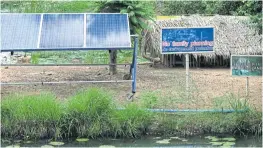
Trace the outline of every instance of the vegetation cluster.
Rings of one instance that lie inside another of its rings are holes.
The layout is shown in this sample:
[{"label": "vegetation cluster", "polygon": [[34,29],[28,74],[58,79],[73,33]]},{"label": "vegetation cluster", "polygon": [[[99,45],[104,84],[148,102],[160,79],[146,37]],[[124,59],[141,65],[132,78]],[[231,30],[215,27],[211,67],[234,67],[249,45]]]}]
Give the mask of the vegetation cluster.
[{"label": "vegetation cluster", "polygon": [[[55,96],[49,93],[42,93],[35,95],[11,95],[3,99],[1,105],[1,137],[9,139],[21,139],[25,140],[34,139],[47,139],[45,138],[62,139],[76,137],[80,138],[87,137],[91,138],[106,137],[125,138],[123,137],[134,138],[149,134],[152,135],[176,135],[185,136],[209,133],[222,133],[244,135],[261,135],[262,125],[261,117],[263,113],[249,109],[247,105],[236,100],[231,105],[237,112],[229,113],[221,113],[223,112],[211,113],[200,112],[192,113],[169,113],[163,112],[155,113],[148,110],[150,108],[154,108],[158,103],[158,96],[154,93],[149,92],[141,95],[139,103],[130,103],[121,108],[114,103],[111,95],[104,90],[96,88],[91,88],[82,91],[71,97],[65,102],[58,101]],[[244,112],[238,112],[239,109],[248,109]]]}]

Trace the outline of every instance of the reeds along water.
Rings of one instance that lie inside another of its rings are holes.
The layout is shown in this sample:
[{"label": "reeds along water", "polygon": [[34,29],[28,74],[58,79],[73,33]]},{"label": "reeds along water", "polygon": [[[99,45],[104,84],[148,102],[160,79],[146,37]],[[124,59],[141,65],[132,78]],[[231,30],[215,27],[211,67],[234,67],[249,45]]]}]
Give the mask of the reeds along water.
[{"label": "reeds along water", "polygon": [[[261,135],[262,123],[261,118],[263,113],[250,109],[248,112],[223,114],[224,113],[178,113],[174,114],[164,113],[153,113],[144,109],[156,107],[159,99],[157,93],[148,93],[139,97],[140,101],[136,104],[131,102],[124,106],[125,110],[117,110],[117,106],[112,100],[112,96],[104,90],[96,88],[91,89],[83,90],[67,100],[63,102],[56,100],[55,96],[49,93],[45,93],[26,95],[21,94],[17,95],[11,95],[2,99],[1,110],[1,132],[2,138],[19,139],[48,139],[46,138],[62,139],[76,137],[87,137],[91,138],[106,137],[136,138],[146,134],[173,135],[191,135],[207,133],[223,133],[247,135],[248,134]],[[249,107],[241,103],[235,102],[231,105],[238,108]]]},{"label": "reeds along water", "polygon": [[103,90],[95,88],[81,91],[74,96],[69,98],[67,102],[59,102],[53,95],[44,93],[37,95],[12,95],[7,97],[3,100],[1,105],[2,111],[2,136],[10,138],[29,139],[54,138],[85,137],[89,137],[93,138],[110,136],[115,137],[136,137],[141,135],[150,124],[151,114],[147,111],[138,109],[138,106],[134,104],[127,105],[125,110],[118,111],[116,106],[113,104],[112,97]]}]

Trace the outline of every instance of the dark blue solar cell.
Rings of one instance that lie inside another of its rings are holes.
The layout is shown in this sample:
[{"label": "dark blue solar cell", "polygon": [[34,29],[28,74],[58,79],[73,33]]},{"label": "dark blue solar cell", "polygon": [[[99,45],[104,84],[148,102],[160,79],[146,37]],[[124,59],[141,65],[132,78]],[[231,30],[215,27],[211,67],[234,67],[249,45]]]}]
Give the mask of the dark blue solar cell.
[{"label": "dark blue solar cell", "polygon": [[43,20],[40,48],[53,48],[82,47],[84,46],[84,14],[44,14]]},{"label": "dark blue solar cell", "polygon": [[39,14],[1,14],[1,49],[29,49],[33,49],[37,48],[39,29],[40,25],[41,15]]},{"label": "dark blue solar cell", "polygon": [[87,14],[86,17],[86,47],[93,48],[100,48],[121,47],[131,47],[130,35],[129,30],[128,22],[128,18],[127,14]]}]

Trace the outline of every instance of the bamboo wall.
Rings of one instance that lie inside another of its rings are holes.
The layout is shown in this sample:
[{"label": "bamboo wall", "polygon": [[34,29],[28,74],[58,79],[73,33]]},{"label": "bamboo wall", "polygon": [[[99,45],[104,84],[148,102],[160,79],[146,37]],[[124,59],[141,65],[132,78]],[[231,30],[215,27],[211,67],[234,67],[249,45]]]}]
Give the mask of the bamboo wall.
[{"label": "bamboo wall", "polygon": [[[216,56],[209,58],[211,57],[199,56],[193,56],[191,53],[189,56],[189,67],[230,67],[230,57],[224,57],[220,55],[216,55]],[[171,54],[167,55],[162,55],[161,62],[164,66],[171,67],[180,67],[185,66],[185,57],[184,55],[180,55]]]}]

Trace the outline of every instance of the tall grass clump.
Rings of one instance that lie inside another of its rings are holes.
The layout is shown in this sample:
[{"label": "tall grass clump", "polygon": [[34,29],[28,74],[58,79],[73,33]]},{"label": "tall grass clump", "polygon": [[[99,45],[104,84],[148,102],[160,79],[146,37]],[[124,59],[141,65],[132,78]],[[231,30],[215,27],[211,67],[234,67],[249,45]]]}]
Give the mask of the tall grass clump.
[{"label": "tall grass clump", "polygon": [[224,110],[225,109],[233,109],[234,112],[230,113],[217,112],[213,112],[183,113],[177,113],[173,114],[161,113],[157,114],[156,119],[159,123],[155,130],[158,133],[166,134],[171,135],[192,135],[209,133],[210,134],[231,134],[243,136],[250,135],[258,136],[262,135],[262,113],[251,107],[248,103],[248,98],[242,98],[239,96],[231,93],[223,96],[215,98],[214,101],[215,108],[216,110],[220,109]]},{"label": "tall grass clump", "polygon": [[40,56],[41,58],[41,53],[39,52],[33,52],[31,55],[31,63],[35,64],[39,64]]},{"label": "tall grass clump", "polygon": [[[247,103],[232,96],[224,97],[227,103],[226,105],[228,109],[235,109],[234,113],[224,113],[220,112],[214,113],[201,112],[191,113],[155,113],[151,112],[146,108],[155,108],[158,103],[157,94],[153,93],[146,93],[139,98],[143,100],[140,105],[132,102],[119,109],[113,104],[113,98],[106,90],[95,88],[91,88],[81,91],[69,98],[67,102],[63,102],[59,103],[54,95],[47,93],[43,93],[32,95],[11,95],[4,98],[1,103],[1,134],[4,138],[21,139],[63,138],[84,137],[94,138],[101,137],[119,137],[136,138],[148,134],[175,135],[188,135],[203,134],[207,133],[212,134],[231,134],[246,135],[250,134],[262,136],[262,113],[250,107]],[[243,109],[241,113],[239,109]],[[221,108],[223,106],[216,106]]]},{"label": "tall grass clump", "polygon": [[16,94],[16,95],[9,96],[3,99],[1,103],[1,116],[2,120],[1,121],[2,127],[1,135],[5,137],[17,138],[21,139],[36,139],[48,137],[54,137],[59,136],[58,125],[57,124],[61,117],[62,111],[60,104],[55,100],[55,96],[51,94],[47,93],[43,93],[36,95],[20,95]]},{"label": "tall grass clump", "polygon": [[112,102],[112,98],[109,94],[104,91],[97,88],[90,88],[92,89],[83,90],[79,92],[74,96],[67,102],[67,107],[66,111],[63,116],[63,120],[61,122],[62,128],[64,132],[64,137],[90,137],[94,138],[98,136],[105,136],[110,130],[110,122],[111,116],[114,111],[114,107]]},{"label": "tall grass clump", "polygon": [[139,106],[133,103],[132,103],[125,106],[125,109],[116,111],[114,114],[114,116],[112,118],[112,130],[115,138],[116,137],[124,137],[135,138],[145,134],[149,129],[151,122],[153,118],[153,114],[148,111],[144,109],[139,108]]},{"label": "tall grass clump", "polygon": [[188,113],[166,114],[165,118],[164,115],[160,114],[155,118],[159,119],[158,121],[158,125],[154,131],[163,135],[178,135],[187,136],[191,135],[210,134],[227,134],[244,136],[247,135],[261,135],[262,125],[261,117],[256,117],[248,112],[246,113],[192,113]]},{"label": "tall grass clump", "polygon": [[213,104],[215,109],[232,109],[236,111],[241,110],[247,110],[251,108],[248,102],[248,99],[250,98],[243,98],[238,95],[236,95],[233,93],[228,93],[224,95],[219,97],[215,97],[213,100]]},{"label": "tall grass clump", "polygon": [[80,91],[75,95],[69,98],[67,102],[63,102],[60,104],[55,100],[55,96],[47,93],[43,93],[36,95],[12,95],[3,99],[1,106],[2,128],[1,135],[6,138],[25,139],[61,138],[84,137],[94,138],[101,137],[138,137],[145,133],[151,122],[152,116],[147,110],[139,108],[139,106],[135,104],[128,104],[125,109],[120,110],[114,105],[112,96],[107,91],[96,88],[92,88]]},{"label": "tall grass clump", "polygon": [[81,91],[71,98],[67,103],[66,107],[66,111],[63,115],[63,117],[60,124],[62,129],[64,137],[89,137],[93,138],[102,137],[107,137],[111,136],[116,137],[136,137],[143,134],[150,122],[151,117],[149,112],[145,110],[139,108],[138,105],[132,104],[127,105],[124,110],[118,110],[113,103],[113,99],[111,95],[104,90],[96,88],[92,88],[85,90]]}]

